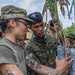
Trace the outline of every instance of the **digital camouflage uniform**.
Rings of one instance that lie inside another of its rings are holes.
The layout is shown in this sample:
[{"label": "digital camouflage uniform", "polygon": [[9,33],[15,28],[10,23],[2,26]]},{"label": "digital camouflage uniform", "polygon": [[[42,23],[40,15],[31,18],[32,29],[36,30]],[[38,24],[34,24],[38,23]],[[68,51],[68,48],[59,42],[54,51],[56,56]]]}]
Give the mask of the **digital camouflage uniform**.
[{"label": "digital camouflage uniform", "polygon": [[[30,54],[34,59],[40,63],[40,64],[45,65],[49,67],[55,68],[56,64],[55,66],[55,60],[57,52],[57,40],[49,35],[47,34],[45,34],[44,38],[41,39],[36,37],[36,36],[33,35],[31,39],[32,40],[28,40],[30,41],[26,44],[26,50],[29,56]],[[28,71],[28,75],[41,75],[36,73],[35,72],[28,68],[27,73]],[[39,67],[39,66],[38,65],[38,67]]]}]

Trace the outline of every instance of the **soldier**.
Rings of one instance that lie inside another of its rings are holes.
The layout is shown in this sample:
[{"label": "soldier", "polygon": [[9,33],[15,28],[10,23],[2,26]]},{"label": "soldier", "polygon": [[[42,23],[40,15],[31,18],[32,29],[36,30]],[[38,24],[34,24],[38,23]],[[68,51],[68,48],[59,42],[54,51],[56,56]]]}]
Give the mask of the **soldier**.
[{"label": "soldier", "polygon": [[67,36],[67,37],[70,44],[69,48],[70,47],[71,48],[75,46],[75,34],[71,33]]},{"label": "soldier", "polygon": [[[39,73],[39,74],[46,75],[59,75],[66,71],[69,67],[68,65],[71,65],[73,61],[74,60],[66,61],[70,59],[69,57],[61,61],[60,62],[57,58],[57,66],[56,69],[53,69],[46,66],[42,65],[37,62],[31,57],[27,55],[24,47],[18,44],[17,45],[17,40],[21,41],[24,40],[25,35],[27,30],[26,31],[26,27],[30,24],[27,23],[33,24],[31,23],[35,23],[27,17],[27,15],[26,10],[25,10],[21,8],[20,8],[10,5],[6,6],[4,6],[1,10],[1,18],[2,22],[1,23],[1,27],[2,31],[4,34],[3,38],[0,41],[0,75],[27,75],[26,68],[26,64],[35,71]],[[63,64],[61,65],[62,64],[58,65],[60,63],[61,63]],[[62,67],[63,66],[65,67]]]},{"label": "soldier", "polygon": [[[36,23],[32,24],[31,23],[29,29],[32,30],[33,34],[32,37],[26,45],[26,47],[25,47],[28,54],[29,55],[31,56],[36,60],[43,65],[48,66],[52,68],[55,68],[56,67],[55,60],[55,59],[57,55],[57,44],[58,46],[57,41],[54,37],[52,37],[44,32],[44,25],[43,18],[40,12],[35,12],[28,15],[28,17]],[[28,68],[28,75],[41,75],[33,71]]]},{"label": "soldier", "polygon": [[[73,33],[69,33],[71,34],[68,34],[67,38],[69,46],[68,50],[66,50],[66,53],[72,57],[70,58],[74,58],[74,55],[73,55],[75,52],[74,53],[75,49],[75,34]],[[72,75],[74,74],[74,69],[73,70],[74,64],[74,62],[70,69],[69,75]],[[75,60],[74,59],[74,61],[75,61]],[[73,73],[73,74],[72,74],[72,73]]]}]

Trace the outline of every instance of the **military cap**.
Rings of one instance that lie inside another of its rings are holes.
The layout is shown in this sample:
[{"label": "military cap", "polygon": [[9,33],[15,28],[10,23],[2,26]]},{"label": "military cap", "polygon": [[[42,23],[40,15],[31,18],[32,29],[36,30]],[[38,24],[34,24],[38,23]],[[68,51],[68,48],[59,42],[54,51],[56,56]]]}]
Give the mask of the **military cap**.
[{"label": "military cap", "polygon": [[1,20],[9,19],[14,18],[21,18],[27,21],[27,22],[34,23],[32,20],[27,17],[27,11],[24,9],[11,5],[7,5],[7,6],[2,7],[1,12]]},{"label": "military cap", "polygon": [[43,20],[42,14],[39,12],[34,12],[28,15],[29,20],[30,19],[33,20],[35,24],[39,22],[42,22]]},{"label": "military cap", "polygon": [[71,33],[66,37],[75,39],[75,34]]}]

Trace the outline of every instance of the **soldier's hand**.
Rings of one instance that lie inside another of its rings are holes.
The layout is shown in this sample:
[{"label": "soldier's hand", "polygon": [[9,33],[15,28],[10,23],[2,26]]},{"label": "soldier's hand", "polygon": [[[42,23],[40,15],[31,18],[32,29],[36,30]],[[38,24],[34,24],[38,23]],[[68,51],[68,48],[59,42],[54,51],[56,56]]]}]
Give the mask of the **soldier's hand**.
[{"label": "soldier's hand", "polygon": [[57,56],[56,59],[56,68],[60,73],[61,74],[65,72],[66,72],[67,69],[69,69],[73,62],[73,61],[74,60],[69,57],[71,56],[67,57],[61,60],[58,60]]}]

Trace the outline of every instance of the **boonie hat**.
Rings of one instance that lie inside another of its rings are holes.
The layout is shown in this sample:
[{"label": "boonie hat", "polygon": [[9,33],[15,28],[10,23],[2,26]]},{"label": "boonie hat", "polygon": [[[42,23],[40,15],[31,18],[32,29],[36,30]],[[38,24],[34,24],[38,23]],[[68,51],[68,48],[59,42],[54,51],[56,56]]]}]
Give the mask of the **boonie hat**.
[{"label": "boonie hat", "polygon": [[0,19],[2,20],[14,18],[21,18],[25,20],[30,23],[34,23],[34,21],[33,21],[27,17],[27,11],[24,9],[11,5],[7,5],[7,6],[2,7],[1,12],[1,18]]}]

